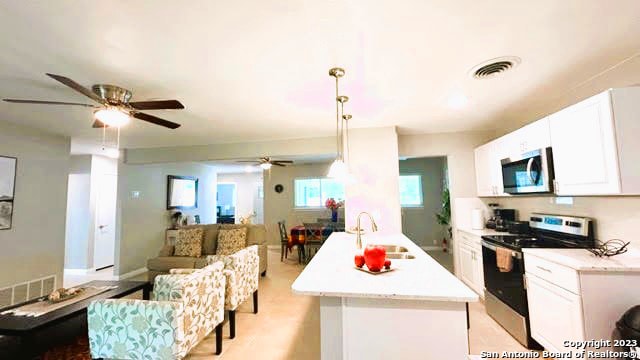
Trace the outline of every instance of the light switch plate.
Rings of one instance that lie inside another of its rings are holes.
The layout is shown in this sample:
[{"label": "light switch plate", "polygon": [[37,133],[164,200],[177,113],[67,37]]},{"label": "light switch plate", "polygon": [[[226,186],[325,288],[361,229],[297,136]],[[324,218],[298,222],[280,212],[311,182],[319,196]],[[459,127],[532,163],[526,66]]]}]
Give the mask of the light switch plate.
[{"label": "light switch plate", "polygon": [[131,199],[138,199],[140,196],[140,192],[138,191],[131,191],[130,195]]}]

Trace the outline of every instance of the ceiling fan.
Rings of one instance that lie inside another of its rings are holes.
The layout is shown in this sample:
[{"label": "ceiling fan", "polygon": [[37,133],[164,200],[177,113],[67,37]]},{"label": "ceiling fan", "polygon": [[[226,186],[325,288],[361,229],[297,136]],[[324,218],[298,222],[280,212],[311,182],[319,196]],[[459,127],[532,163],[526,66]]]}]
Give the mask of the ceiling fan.
[{"label": "ceiling fan", "polygon": [[276,160],[272,159],[269,157],[261,157],[256,160],[242,161],[238,161],[236,162],[243,163],[252,163],[256,166],[260,166],[261,168],[265,170],[269,170],[270,169],[272,165],[283,167],[293,163],[293,161],[287,160]]},{"label": "ceiling fan", "polygon": [[139,110],[184,109],[184,106],[178,100],[161,100],[141,101],[129,102],[132,96],[132,92],[128,90],[117,86],[104,84],[97,84],[92,86],[91,90],[66,77],[48,73],[46,75],[63,84],[88,97],[100,105],[81,103],[35,100],[13,99],[3,99],[5,102],[50,105],[63,105],[80,106],[94,108],[94,114],[96,119],[93,125],[94,128],[102,128],[110,126],[120,127],[128,122],[131,117],[151,123],[173,129],[180,127],[182,125],[141,112]]}]

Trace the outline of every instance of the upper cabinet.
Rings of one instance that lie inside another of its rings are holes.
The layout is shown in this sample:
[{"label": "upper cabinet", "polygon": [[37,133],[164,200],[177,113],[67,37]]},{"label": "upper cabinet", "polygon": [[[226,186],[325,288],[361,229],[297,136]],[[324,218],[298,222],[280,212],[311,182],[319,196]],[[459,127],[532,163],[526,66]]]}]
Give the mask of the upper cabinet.
[{"label": "upper cabinet", "polygon": [[475,149],[475,155],[476,183],[478,196],[484,196],[488,197],[497,196],[505,196],[503,189],[503,184],[500,160],[505,157],[503,152],[501,152],[503,141],[503,137],[481,146]]},{"label": "upper cabinet", "polygon": [[[640,87],[629,87],[609,90],[580,102],[504,136],[500,140],[500,144],[493,144],[493,153],[502,158],[525,153],[537,149],[552,147],[555,175],[554,190],[557,195],[640,195],[640,165],[636,158],[640,150]],[[492,143],[476,148],[476,170],[478,185],[478,196],[495,196],[486,191],[487,187],[486,183],[497,165],[495,159],[490,160],[479,150]],[[485,169],[478,169],[479,163],[488,162]],[[481,161],[477,160],[480,153]]]},{"label": "upper cabinet", "polygon": [[629,87],[609,90],[560,111],[550,116],[550,124],[556,183],[556,194],[561,195],[640,195],[640,166],[636,156],[640,151],[640,87]]}]

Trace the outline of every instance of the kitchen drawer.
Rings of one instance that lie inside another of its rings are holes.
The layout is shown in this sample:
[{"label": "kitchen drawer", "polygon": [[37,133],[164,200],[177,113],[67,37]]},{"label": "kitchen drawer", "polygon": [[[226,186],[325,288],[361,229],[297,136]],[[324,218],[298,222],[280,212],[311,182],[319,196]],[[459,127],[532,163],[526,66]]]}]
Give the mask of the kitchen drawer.
[{"label": "kitchen drawer", "polygon": [[548,261],[530,254],[525,254],[525,271],[562,288],[578,295],[580,291],[579,279],[577,271],[568,267]]},{"label": "kitchen drawer", "polygon": [[476,236],[468,233],[461,230],[458,231],[460,242],[463,244],[465,244],[470,247],[474,249],[480,249],[481,247],[481,237]]}]

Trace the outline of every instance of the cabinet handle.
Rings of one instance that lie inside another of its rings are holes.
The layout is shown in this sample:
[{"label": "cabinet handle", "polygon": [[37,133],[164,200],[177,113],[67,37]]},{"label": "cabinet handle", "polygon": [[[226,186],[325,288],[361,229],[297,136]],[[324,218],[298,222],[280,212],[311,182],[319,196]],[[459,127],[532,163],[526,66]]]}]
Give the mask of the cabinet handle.
[{"label": "cabinet handle", "polygon": [[546,268],[539,266],[535,266],[541,270],[546,271],[544,272],[552,273],[552,271]]}]

